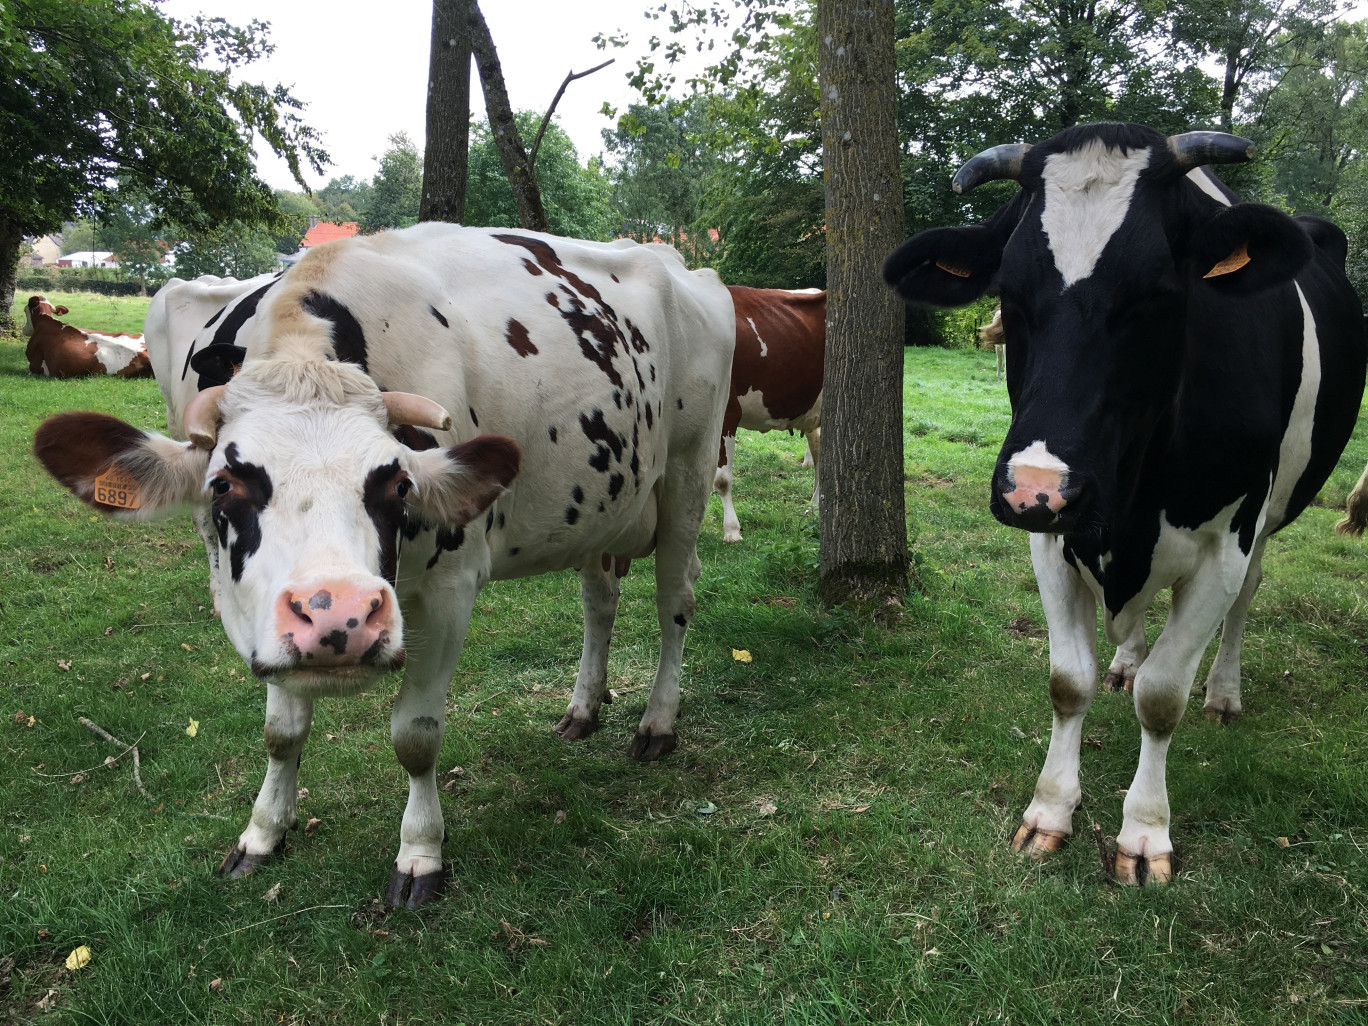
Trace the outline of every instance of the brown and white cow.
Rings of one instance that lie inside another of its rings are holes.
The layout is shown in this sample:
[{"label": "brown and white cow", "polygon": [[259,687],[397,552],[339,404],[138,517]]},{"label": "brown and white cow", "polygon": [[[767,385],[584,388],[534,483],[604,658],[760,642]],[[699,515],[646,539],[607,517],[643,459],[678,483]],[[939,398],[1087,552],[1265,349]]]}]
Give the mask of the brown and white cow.
[{"label": "brown and white cow", "polygon": [[826,292],[814,289],[795,291],[728,286],[736,312],[736,339],[729,398],[722,430],[722,442],[713,486],[722,499],[724,540],[731,543],[743,540],[733,503],[735,437],[738,426],[763,433],[772,430],[799,430],[807,437],[809,457],[814,468],[813,509],[819,504],[817,469],[820,456],[820,430],[826,307]]},{"label": "brown and white cow", "polygon": [[409,797],[386,899],[415,907],[443,890],[443,826],[435,772],[443,741],[446,697],[477,595],[487,581],[578,567],[585,615],[584,645],[573,697],[556,730],[569,741],[595,731],[607,691],[607,654],[619,598],[618,562],[654,552],[661,648],[656,680],[628,754],[655,759],[674,748],[683,639],[695,609],[696,543],[709,492],[734,344],[733,304],[713,271],[691,271],[669,246],[574,241],[531,232],[430,224],[320,245],[265,290],[235,336],[246,357],[227,382],[198,391],[180,416],[188,442],[174,441],[93,412],[58,415],[39,428],[35,452],[58,480],[100,511],[138,519],[176,505],[208,502],[222,566],[222,620],[230,640],[267,689],[265,737],[270,766],[248,825],[219,871],[242,876],[280,850],[286,831],[295,825],[298,763],[318,697],[357,693],[400,665],[405,674],[390,716],[394,752],[409,776]]},{"label": "brown and white cow", "polygon": [[30,373],[57,378],[93,376],[151,377],[152,370],[141,334],[105,333],[77,328],[57,319],[69,311],[63,306],[54,307],[41,295],[30,296],[25,308],[25,323],[21,332],[28,338],[26,352]]}]

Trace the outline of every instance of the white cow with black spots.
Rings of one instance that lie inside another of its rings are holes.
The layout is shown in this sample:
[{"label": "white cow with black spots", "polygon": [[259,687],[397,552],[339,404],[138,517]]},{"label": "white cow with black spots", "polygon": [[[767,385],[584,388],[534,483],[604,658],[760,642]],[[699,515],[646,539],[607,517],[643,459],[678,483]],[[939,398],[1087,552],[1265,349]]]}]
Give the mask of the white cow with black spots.
[{"label": "white cow with black spots", "polygon": [[654,552],[661,648],[655,683],[628,753],[651,760],[673,749],[683,640],[694,609],[697,538],[711,483],[734,342],[733,303],[713,271],[689,271],[669,246],[582,242],[513,230],[431,225],[320,245],[264,292],[232,342],[246,355],[227,383],[205,387],[183,409],[184,443],[96,414],[59,414],[40,427],[35,450],[54,476],[98,510],[137,518],[209,496],[222,576],[222,622],[236,649],[267,686],[267,775],[247,827],[219,871],[242,876],[277,852],[296,819],[297,768],[317,698],[355,693],[402,664],[405,676],[392,712],[390,734],[411,785],[387,900],[416,906],[444,888],[443,825],[435,773],[443,738],[445,700],[477,594],[488,580],[579,568],[585,613],[584,647],[573,697],[557,730],[569,740],[591,733],[607,695],[606,662],[623,562]]}]

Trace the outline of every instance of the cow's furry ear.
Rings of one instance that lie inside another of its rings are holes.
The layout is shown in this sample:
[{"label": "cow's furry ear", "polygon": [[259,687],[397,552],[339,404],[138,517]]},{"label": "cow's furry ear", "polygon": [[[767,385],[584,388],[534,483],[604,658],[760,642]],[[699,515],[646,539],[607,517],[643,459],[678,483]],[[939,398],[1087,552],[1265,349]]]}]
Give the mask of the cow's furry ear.
[{"label": "cow's furry ear", "polygon": [[1313,256],[1314,244],[1307,229],[1282,211],[1260,204],[1241,203],[1221,209],[1193,232],[1189,244],[1190,265],[1194,275],[1212,287],[1239,294],[1253,293],[1288,281],[1295,277]]},{"label": "cow's furry ear", "polygon": [[978,299],[994,285],[1003,252],[1003,241],[990,227],[981,225],[961,228],[940,228],[927,230],[905,241],[885,262],[882,273],[886,283],[906,301],[945,307],[961,306]]},{"label": "cow's furry ear", "polygon": [[411,454],[410,465],[416,487],[409,501],[428,522],[452,528],[465,525],[490,506],[508,487],[520,471],[521,449],[511,438],[495,435],[485,435],[447,449],[431,449]]},{"label": "cow's furry ear", "polygon": [[103,513],[130,519],[149,519],[196,500],[202,495],[209,454],[190,444],[140,430],[116,418],[99,413],[65,413],[42,422],[35,436],[34,453],[51,475],[83,501]]}]

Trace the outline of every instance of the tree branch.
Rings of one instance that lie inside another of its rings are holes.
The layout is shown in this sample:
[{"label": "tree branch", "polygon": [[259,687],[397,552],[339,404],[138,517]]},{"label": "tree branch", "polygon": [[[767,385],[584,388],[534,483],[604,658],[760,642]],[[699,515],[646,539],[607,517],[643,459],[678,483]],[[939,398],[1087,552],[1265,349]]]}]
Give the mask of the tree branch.
[{"label": "tree branch", "polygon": [[540,144],[548,123],[569,83],[579,78],[585,77],[614,63],[614,57],[586,71],[578,73],[569,72],[555,94],[547,111],[541,122],[528,155],[528,164],[534,167]]}]

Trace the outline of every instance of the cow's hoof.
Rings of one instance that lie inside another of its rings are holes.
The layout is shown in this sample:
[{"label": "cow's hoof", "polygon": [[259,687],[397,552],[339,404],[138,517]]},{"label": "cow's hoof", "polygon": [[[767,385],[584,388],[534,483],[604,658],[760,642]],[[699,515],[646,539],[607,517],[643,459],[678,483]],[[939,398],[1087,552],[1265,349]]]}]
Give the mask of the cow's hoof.
[{"label": "cow's hoof", "polygon": [[1173,873],[1171,853],[1165,853],[1148,856],[1135,854],[1118,845],[1114,862],[1114,875],[1117,881],[1126,886],[1166,885],[1173,879]]},{"label": "cow's hoof", "polygon": [[1244,716],[1241,708],[1226,700],[1204,706],[1204,717],[1210,721],[1218,721],[1225,726],[1239,721]]},{"label": "cow's hoof", "polygon": [[1118,670],[1112,669],[1107,672],[1103,683],[1105,688],[1113,692],[1124,691],[1128,693],[1133,692],[1135,670],[1128,668]]},{"label": "cow's hoof", "polygon": [[385,903],[392,907],[406,907],[413,910],[439,898],[445,893],[449,876],[448,868],[444,862],[440,870],[417,876],[401,870],[396,866],[392,871],[386,892]]},{"label": "cow's hoof", "polygon": [[739,530],[735,532],[728,532],[724,533],[724,542],[729,543],[735,543],[743,541],[743,537]]},{"label": "cow's hoof", "polygon": [[285,845],[284,836],[269,853],[249,854],[243,846],[237,845],[225,856],[216,872],[218,876],[233,879],[248,875],[259,867],[274,861],[283,854]]},{"label": "cow's hoof", "polygon": [[633,738],[627,750],[628,756],[643,762],[654,761],[660,759],[674,750],[676,746],[676,737],[674,733],[664,734],[652,734],[645,732],[638,732]]},{"label": "cow's hoof", "polygon": [[571,713],[567,712],[554,728],[555,732],[562,740],[570,742],[584,739],[599,729],[600,725],[597,714],[584,718],[575,718]]},{"label": "cow's hoof", "polygon": [[1011,847],[1017,852],[1037,857],[1056,852],[1061,849],[1070,836],[1067,832],[1034,827],[1023,822],[1016,831],[1011,841]]}]

